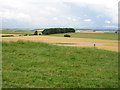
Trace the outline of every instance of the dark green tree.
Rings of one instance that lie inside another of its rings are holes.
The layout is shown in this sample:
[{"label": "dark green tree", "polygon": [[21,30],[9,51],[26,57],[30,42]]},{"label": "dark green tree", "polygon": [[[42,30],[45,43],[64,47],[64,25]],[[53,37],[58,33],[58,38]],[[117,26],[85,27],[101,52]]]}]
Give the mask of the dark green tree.
[{"label": "dark green tree", "polygon": [[75,29],[71,28],[51,28],[47,29],[44,29],[42,32],[43,35],[53,34],[60,33],[64,33],[75,32]]}]

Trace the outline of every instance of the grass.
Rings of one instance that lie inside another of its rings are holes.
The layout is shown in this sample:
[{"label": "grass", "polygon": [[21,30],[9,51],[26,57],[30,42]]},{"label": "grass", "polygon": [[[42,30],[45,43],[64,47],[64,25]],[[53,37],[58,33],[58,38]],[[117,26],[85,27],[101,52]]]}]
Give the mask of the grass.
[{"label": "grass", "polygon": [[[68,34],[72,36],[70,37],[83,38],[87,38],[100,39],[114,40],[118,40],[118,34],[114,33],[64,33],[60,34],[51,34],[51,36],[57,36],[64,37],[65,34]],[[2,32],[0,32],[0,33],[5,34],[22,34],[20,35],[29,34],[34,34],[34,31],[22,31],[8,30],[2,30]],[[38,32],[41,33],[41,31]]]},{"label": "grass", "polygon": [[72,36],[70,37],[83,38],[87,38],[100,39],[114,40],[118,40],[118,34],[114,33],[65,33],[61,34],[51,34],[51,36],[61,36],[62,37],[66,34],[68,34]]},{"label": "grass", "polygon": [[22,34],[20,35],[29,34],[34,34],[34,31],[22,31],[10,30],[2,30],[2,32],[0,33],[5,34]]},{"label": "grass", "polygon": [[2,43],[3,47],[2,49],[3,57],[2,55],[3,65],[3,88],[59,88],[109,88],[117,88],[118,86],[118,69],[117,65],[118,61],[118,53],[110,51],[103,50],[91,48],[70,47],[62,46],[58,46],[42,43],[26,41],[27,42],[20,41],[16,41],[18,42],[4,42]]}]

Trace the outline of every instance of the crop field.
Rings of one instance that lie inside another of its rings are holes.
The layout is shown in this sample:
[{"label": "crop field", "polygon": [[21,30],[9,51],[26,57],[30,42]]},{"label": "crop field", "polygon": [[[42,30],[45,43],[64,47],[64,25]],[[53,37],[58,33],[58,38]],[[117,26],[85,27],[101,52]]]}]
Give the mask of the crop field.
[{"label": "crop field", "polygon": [[12,41],[23,40],[27,40],[37,42],[41,42],[50,43],[55,45],[70,46],[83,47],[87,47],[94,48],[94,46],[92,45],[96,44],[95,48],[108,50],[113,51],[119,52],[118,51],[118,40],[112,40],[98,39],[81,38],[73,38],[69,37],[71,38],[66,37],[62,37],[50,36],[47,35],[43,36],[45,35],[41,35],[39,36],[29,36],[15,37],[2,37],[2,41]]},{"label": "crop field", "polygon": [[61,34],[51,34],[51,36],[58,36],[62,37],[66,34],[68,34],[72,37],[79,38],[88,38],[97,39],[101,39],[114,40],[118,40],[118,34],[114,33],[65,33]]},{"label": "crop field", "polygon": [[20,35],[27,34],[34,34],[34,31],[22,31],[10,30],[3,30],[2,29],[1,34],[22,34]]},{"label": "crop field", "polygon": [[71,47],[63,46],[59,46],[43,43],[38,42],[22,41],[18,40],[20,41],[14,42],[4,42],[3,40],[2,46],[3,46],[2,50],[3,74],[3,87],[6,88],[59,88],[108,88],[117,88],[118,86],[118,53],[116,52],[92,48]]}]

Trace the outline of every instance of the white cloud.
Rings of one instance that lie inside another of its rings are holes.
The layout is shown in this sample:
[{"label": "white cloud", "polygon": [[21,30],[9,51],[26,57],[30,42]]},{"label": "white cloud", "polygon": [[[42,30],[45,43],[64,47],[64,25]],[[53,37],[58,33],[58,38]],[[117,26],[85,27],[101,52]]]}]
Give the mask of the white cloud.
[{"label": "white cloud", "polygon": [[30,16],[24,13],[20,13],[10,12],[5,12],[0,14],[2,15],[0,17],[2,17],[4,19],[12,19],[22,21],[29,21],[30,20]]},{"label": "white cloud", "polygon": [[58,18],[56,17],[54,17],[53,20],[58,20]]},{"label": "white cloud", "polygon": [[74,17],[72,20],[73,21],[75,21],[73,22],[77,21]]},{"label": "white cloud", "polygon": [[[112,22],[115,24],[119,23],[118,22],[118,4],[119,0],[108,0],[110,1],[106,0],[65,0],[66,2],[70,2],[80,5],[78,6],[85,5],[90,6],[90,4],[93,9],[94,7],[94,10],[99,11],[103,14],[110,18],[111,18]],[[98,17],[99,19],[99,16]]]},{"label": "white cloud", "polygon": [[[107,1],[103,0],[1,0],[0,3],[0,13],[1,17],[5,18],[6,19],[13,19],[19,21],[27,22],[31,23],[35,25],[41,26],[50,25],[59,25],[63,26],[65,25],[78,26],[86,23],[86,22],[90,22],[92,23],[93,18],[90,17],[86,12],[82,11],[80,11],[84,13],[83,14],[80,16],[74,14],[71,10],[73,6],[68,5],[64,2],[70,2],[75,4],[73,5],[79,5],[77,6],[85,5],[88,7],[93,7],[90,9],[92,9],[97,12],[100,12],[101,14],[102,15],[98,15],[94,18],[106,17],[110,18],[109,21],[105,21],[105,23],[112,23],[116,24],[118,19],[117,20],[118,12],[118,8],[117,10],[118,4],[118,0],[111,0]],[[54,23],[50,23],[54,20],[58,20]],[[85,16],[85,18],[89,18],[87,19],[85,19],[81,16]],[[84,19],[83,22],[82,20],[81,20],[79,19]],[[104,24],[104,21],[103,22]]]},{"label": "white cloud", "polygon": [[46,11],[47,10],[51,12],[56,12],[58,10],[54,7],[46,7]]},{"label": "white cloud", "polygon": [[112,22],[108,20],[106,20],[105,23],[109,23],[108,24]]},{"label": "white cloud", "polygon": [[67,17],[68,21],[69,20],[73,19],[71,17]]},{"label": "white cloud", "polygon": [[93,20],[89,19],[84,19],[83,21],[87,22],[91,22]]}]

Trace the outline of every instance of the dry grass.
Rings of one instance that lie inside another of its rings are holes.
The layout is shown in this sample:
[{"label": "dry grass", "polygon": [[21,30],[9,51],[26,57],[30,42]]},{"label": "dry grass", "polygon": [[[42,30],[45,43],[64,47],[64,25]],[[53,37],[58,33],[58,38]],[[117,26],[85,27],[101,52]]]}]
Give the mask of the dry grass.
[{"label": "dry grass", "polygon": [[84,33],[106,33],[103,31],[97,31],[95,32],[81,32]]},{"label": "dry grass", "polygon": [[[21,37],[2,37],[2,41],[13,41],[22,40],[26,40],[38,42],[52,43],[53,44],[66,46],[70,46],[85,47],[92,47],[92,48],[94,47],[93,44],[96,44],[96,48],[101,49],[107,50],[114,51],[118,52],[118,40],[109,40],[95,39],[81,38],[72,38],[62,37],[48,36],[23,36]],[[74,43],[74,46],[73,44],[69,44],[70,43]],[[68,43],[68,44],[64,44],[64,43]],[[55,44],[58,43],[60,44]]]},{"label": "dry grass", "polygon": [[0,34],[0,37],[17,37],[22,35],[16,34]]}]

